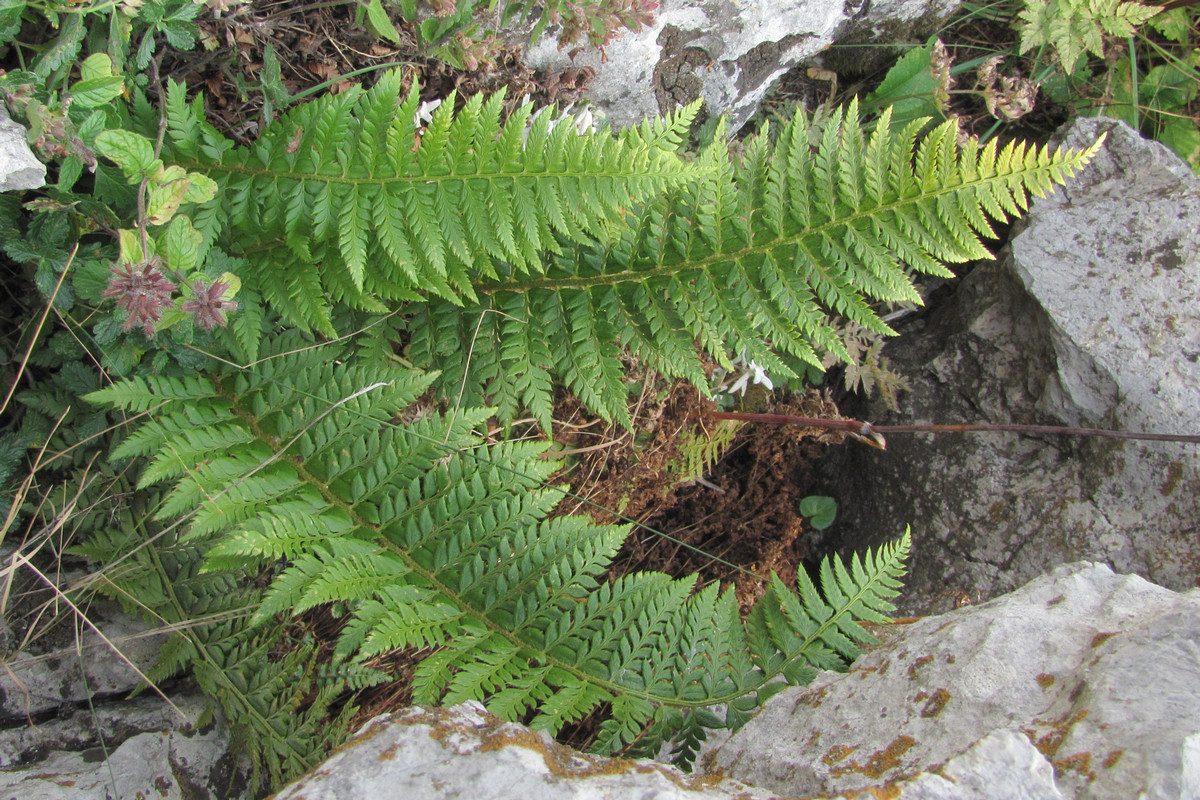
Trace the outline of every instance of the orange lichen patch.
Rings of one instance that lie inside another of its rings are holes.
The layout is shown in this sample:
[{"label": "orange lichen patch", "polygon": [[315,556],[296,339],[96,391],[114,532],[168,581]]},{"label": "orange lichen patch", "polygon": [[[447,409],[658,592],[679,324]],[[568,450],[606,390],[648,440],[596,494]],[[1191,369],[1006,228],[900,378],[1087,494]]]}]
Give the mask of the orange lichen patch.
[{"label": "orange lichen patch", "polygon": [[1048,688],[1055,683],[1055,676],[1045,673],[1041,673],[1035,677],[1037,682],[1043,689]]},{"label": "orange lichen patch", "polygon": [[800,694],[796,699],[794,709],[802,705],[816,708],[820,706],[829,692],[829,687],[825,686],[818,689],[808,690]]},{"label": "orange lichen patch", "polygon": [[882,787],[867,787],[866,791],[876,800],[898,800],[902,795],[902,790],[897,786],[892,784]]},{"label": "orange lichen patch", "polygon": [[836,763],[845,759],[858,748],[857,747],[850,747],[843,745],[835,745],[822,757],[821,761],[828,765]]},{"label": "orange lichen patch", "polygon": [[1025,729],[1024,732],[1035,746],[1047,759],[1052,760],[1066,739],[1074,725],[1078,723],[1088,716],[1088,712],[1085,708],[1059,720],[1051,722],[1036,721],[1040,724],[1050,726],[1049,732],[1039,737],[1035,729]]},{"label": "orange lichen patch", "polygon": [[1055,760],[1053,765],[1058,773],[1069,771],[1075,772],[1086,778],[1089,783],[1094,782],[1096,775],[1090,768],[1091,753],[1081,752],[1063,759]]},{"label": "orange lichen patch", "polygon": [[918,671],[924,666],[934,661],[934,656],[930,655],[926,655],[917,658],[910,667],[908,672],[910,679],[916,680],[918,677]]},{"label": "orange lichen patch", "polygon": [[856,761],[849,762],[846,766],[831,769],[830,773],[834,778],[851,773],[858,773],[877,780],[886,772],[901,766],[900,757],[915,745],[916,741],[912,736],[902,735],[895,740],[885,749],[872,754],[865,764],[860,764]]},{"label": "orange lichen patch", "polygon": [[872,755],[863,771],[868,777],[877,778],[889,770],[894,769],[900,766],[900,757],[915,745],[916,741],[912,736],[902,735],[892,742],[887,748]]},{"label": "orange lichen patch", "polygon": [[921,710],[920,715],[923,718],[936,717],[944,708],[950,699],[951,695],[945,688],[940,688],[933,693],[929,700]]},{"label": "orange lichen patch", "polygon": [[949,664],[954,664],[955,662],[955,656],[952,654],[948,654],[946,659],[946,663]]},{"label": "orange lichen patch", "polygon": [[1101,763],[1102,767],[1106,769],[1110,769],[1116,765],[1123,755],[1123,750],[1115,750],[1108,753]]},{"label": "orange lichen patch", "polygon": [[913,703],[918,703],[923,701],[927,699],[930,695],[925,691],[921,689],[914,697]]},{"label": "orange lichen patch", "polygon": [[806,747],[810,747],[815,746],[821,735],[821,731],[814,731],[809,737],[805,744]]},{"label": "orange lichen patch", "polygon": [[1096,634],[1092,639],[1090,645],[1093,648],[1098,647],[1118,632],[1102,632]]}]

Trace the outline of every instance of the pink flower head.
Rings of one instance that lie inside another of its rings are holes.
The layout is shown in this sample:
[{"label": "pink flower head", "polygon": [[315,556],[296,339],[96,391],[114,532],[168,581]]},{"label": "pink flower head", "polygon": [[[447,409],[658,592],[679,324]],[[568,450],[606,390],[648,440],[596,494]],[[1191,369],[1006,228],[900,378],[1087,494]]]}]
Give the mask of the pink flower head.
[{"label": "pink flower head", "polygon": [[122,327],[127,331],[136,325],[141,326],[148,337],[153,337],[156,332],[156,325],[161,318],[165,307],[171,302],[171,295],[177,286],[163,275],[159,268],[163,262],[155,256],[148,260],[134,264],[114,264],[110,269],[110,280],[103,294],[105,298],[115,299],[118,306],[125,310],[127,315]]},{"label": "pink flower head", "polygon": [[199,279],[191,284],[193,297],[182,304],[182,310],[194,315],[196,324],[206,332],[218,327],[224,327],[227,323],[225,313],[237,310],[237,303],[224,297],[230,286],[228,282],[217,280],[207,287]]}]

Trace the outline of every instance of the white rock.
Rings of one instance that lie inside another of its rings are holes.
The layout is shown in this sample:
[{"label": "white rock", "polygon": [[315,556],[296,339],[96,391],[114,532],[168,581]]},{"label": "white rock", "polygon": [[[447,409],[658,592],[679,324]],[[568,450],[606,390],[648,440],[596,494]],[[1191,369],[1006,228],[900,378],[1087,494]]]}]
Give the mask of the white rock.
[{"label": "white rock", "polygon": [[28,652],[21,652],[7,660],[6,668],[0,671],[0,721],[25,719],[68,704],[78,703],[92,696],[131,692],[141,681],[131,663],[143,672],[153,666],[166,634],[147,635],[147,626],[111,604],[97,604],[89,609],[89,620],[104,632],[112,646],[106,643],[89,627],[84,626],[78,653],[74,643],[47,649],[45,640],[37,640]]},{"label": "white rock", "polygon": [[751,800],[770,797],[769,793],[755,791],[734,782],[689,777],[668,766],[653,762],[603,758],[578,753],[522,726],[504,722],[486,713],[479,704],[471,702],[448,709],[413,708],[373,719],[345,746],[309,775],[289,785],[274,797],[278,800],[342,800],[365,797],[374,800],[433,800],[437,798],[472,800],[592,800],[635,798],[639,800]]},{"label": "white rock", "polygon": [[831,0],[664,0],[653,24],[636,33],[628,31],[605,47],[606,58],[590,47],[573,55],[570,49],[560,51],[553,36],[545,36],[528,49],[525,60],[532,68],[558,71],[572,66],[594,68],[597,76],[588,84],[587,97],[602,109],[615,127],[627,126],[703,95],[709,114],[730,113],[730,130],[738,130],[753,114],[769,89],[789,68],[823,51],[839,36],[855,25],[878,29],[888,20],[905,21],[924,16],[945,17],[956,8],[961,0],[892,0],[874,8],[868,4]]},{"label": "white rock", "polygon": [[[1036,199],[1001,262],[976,267],[928,317],[909,327],[883,352],[912,385],[895,415],[878,408],[844,410],[877,423],[1020,423],[1096,427],[1135,432],[1200,434],[1200,181],[1178,157],[1113,120],[1083,119],[1072,124],[1065,143],[1079,149],[1107,131],[1108,141],[1090,165],[1049,197]],[[887,453],[849,446],[834,452],[821,493],[838,497],[844,509],[829,534],[845,547],[856,550],[892,537],[904,523],[914,529],[913,573],[901,604],[906,614],[941,610],[938,599],[986,598],[1014,589],[1057,564],[1081,560],[1101,561],[1177,590],[1193,588],[1200,571],[1200,445],[1061,436],[988,433],[965,435],[891,435]]]},{"label": "white rock", "polygon": [[25,129],[10,118],[5,108],[0,103],[0,192],[8,191],[40,188],[45,182],[46,170],[44,165],[35,157],[27,142]]},{"label": "white rock", "polygon": [[[811,686],[782,692],[714,755],[730,777],[790,796],[826,796],[875,788],[881,792],[903,780],[924,788],[914,798],[1055,798],[1044,765],[1012,737],[1019,733],[1052,765],[1058,790],[1064,798],[1171,800],[1200,797],[1196,747],[1200,723],[1200,590],[1179,595],[1135,576],[1118,576],[1101,564],[1067,565],[1017,591],[980,606],[897,626],[887,634],[890,641],[858,660],[849,674],[823,673]],[[953,792],[930,773],[954,781]]]},{"label": "white rock", "polygon": [[[246,776],[237,772],[228,751],[229,739],[227,728],[219,721],[199,732],[194,724],[208,704],[202,698],[178,696],[173,701],[188,717],[181,721],[172,710],[164,710],[165,703],[157,699],[131,704],[125,711],[100,710],[105,747],[97,743],[82,751],[53,750],[40,761],[0,770],[0,798],[7,800],[108,800],[112,798],[158,798],[162,800],[223,800],[245,796]],[[73,741],[51,742],[48,737],[57,727],[53,722],[44,726],[47,731],[25,731],[24,741],[48,748],[70,746]],[[162,730],[130,735],[129,726],[150,721],[156,715],[148,708],[158,701]]]}]

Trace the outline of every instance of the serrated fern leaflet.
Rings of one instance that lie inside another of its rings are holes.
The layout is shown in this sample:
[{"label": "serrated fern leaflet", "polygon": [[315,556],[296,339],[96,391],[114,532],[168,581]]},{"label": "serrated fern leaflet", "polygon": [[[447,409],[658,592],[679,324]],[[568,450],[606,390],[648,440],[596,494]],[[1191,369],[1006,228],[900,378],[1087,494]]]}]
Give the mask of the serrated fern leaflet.
[{"label": "serrated fern leaflet", "polygon": [[[229,369],[212,376],[205,395],[200,384],[169,379],[123,382],[87,396],[91,402],[131,409],[153,408],[153,418],[130,436],[117,455],[157,451],[142,480],[168,489],[158,517],[191,522],[184,540],[207,548],[208,570],[237,571],[284,559],[288,565],[269,586],[255,618],[262,623],[325,603],[340,602],[351,610],[336,655],[355,663],[402,647],[439,648],[418,666],[414,684],[417,702],[476,698],[510,720],[534,713],[534,725],[552,732],[608,703],[613,712],[600,741],[609,752],[678,738],[680,760],[689,760],[706,727],[739,724],[784,681],[806,680],[814,669],[844,666],[867,636],[855,620],[879,620],[891,607],[908,544],[908,536],[847,567],[835,559],[821,574],[823,597],[801,571],[797,595],[777,577],[743,623],[732,591],[710,586],[694,593],[695,578],[675,579],[654,572],[606,580],[603,574],[629,531],[625,527],[595,524],[582,517],[547,518],[559,494],[542,482],[554,468],[539,456],[546,444],[509,442],[487,446],[472,431],[492,410],[462,410],[449,419],[435,413],[402,425],[395,420],[432,379],[415,371],[342,364],[330,347],[290,353],[283,343],[267,342],[267,360],[254,372]],[[725,705],[724,717],[700,709]],[[191,423],[198,417],[208,421],[202,432]]]}]

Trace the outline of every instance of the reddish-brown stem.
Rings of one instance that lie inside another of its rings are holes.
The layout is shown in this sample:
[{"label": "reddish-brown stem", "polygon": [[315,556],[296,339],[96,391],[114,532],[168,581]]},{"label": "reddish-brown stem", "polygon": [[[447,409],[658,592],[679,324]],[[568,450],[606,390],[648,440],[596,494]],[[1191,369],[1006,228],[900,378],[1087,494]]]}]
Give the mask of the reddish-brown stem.
[{"label": "reddish-brown stem", "polygon": [[1180,442],[1200,444],[1200,435],[1127,432],[1093,428],[1012,424],[944,424],[876,425],[855,420],[838,420],[803,417],[779,414],[763,414],[739,412],[708,412],[711,418],[770,424],[785,424],[847,432],[873,446],[884,449],[886,445],[882,433],[919,433],[1010,432],[1033,434],[1087,436],[1135,440]]}]

